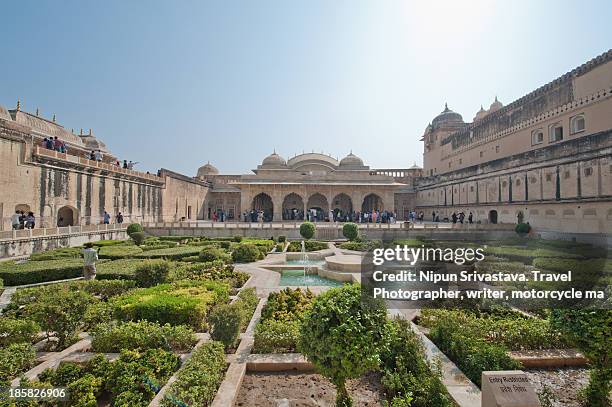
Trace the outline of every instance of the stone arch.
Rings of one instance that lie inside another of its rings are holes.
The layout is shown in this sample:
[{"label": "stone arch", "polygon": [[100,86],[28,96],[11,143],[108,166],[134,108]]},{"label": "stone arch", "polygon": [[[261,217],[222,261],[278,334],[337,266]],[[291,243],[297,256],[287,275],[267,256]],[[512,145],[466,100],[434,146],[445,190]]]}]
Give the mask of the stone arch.
[{"label": "stone arch", "polygon": [[309,198],[307,204],[307,209],[311,216],[316,216],[315,220],[324,220],[327,218],[329,210],[329,204],[327,198],[323,194],[319,193],[313,193]]},{"label": "stone arch", "polygon": [[74,226],[78,224],[79,217],[78,216],[78,210],[71,206],[63,206],[58,210],[57,215],[57,226],[59,227]]},{"label": "stone arch", "polygon": [[303,219],[304,213],[304,203],[303,198],[298,194],[293,192],[285,196],[283,200],[282,207],[282,220],[299,220]]},{"label": "stone arch", "polygon": [[274,207],[273,201],[271,197],[267,194],[262,192],[258,194],[253,198],[252,203],[252,209],[259,211],[263,211],[263,215],[264,221],[270,221],[273,219]]},{"label": "stone arch", "polygon": [[361,207],[362,212],[370,212],[378,210],[384,210],[384,203],[381,197],[374,193],[370,193],[364,197],[362,204],[362,209]]},{"label": "stone arch", "polygon": [[335,196],[332,200],[332,204],[331,208],[334,213],[335,220],[339,218],[343,220],[353,212],[353,205],[350,196],[344,193],[340,193]]},{"label": "stone arch", "polygon": [[489,213],[488,217],[489,223],[493,224],[497,224],[498,222],[498,215],[497,210],[490,210]]}]

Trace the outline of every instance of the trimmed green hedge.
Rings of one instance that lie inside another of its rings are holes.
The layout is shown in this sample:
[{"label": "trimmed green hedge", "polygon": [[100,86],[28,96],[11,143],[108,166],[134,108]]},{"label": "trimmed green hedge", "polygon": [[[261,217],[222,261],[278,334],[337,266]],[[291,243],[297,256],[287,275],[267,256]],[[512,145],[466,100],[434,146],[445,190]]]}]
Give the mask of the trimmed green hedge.
[{"label": "trimmed green hedge", "polygon": [[137,267],[141,265],[144,261],[137,259],[120,259],[120,260],[101,262],[97,264],[97,274],[96,278],[102,280],[135,280],[135,271]]},{"label": "trimmed green hedge", "polygon": [[[326,242],[310,240],[304,241],[305,246],[305,250],[308,252],[314,251],[323,250],[328,248],[328,244]],[[291,241],[287,249],[287,252],[301,252],[301,241]]]},{"label": "trimmed green hedge", "polygon": [[162,403],[163,407],[174,407],[178,405],[189,406],[207,406],[211,404],[223,379],[227,364],[224,352],[224,348],[221,343],[212,341],[204,344],[199,347],[194,351],[192,356],[177,373],[177,379],[169,388]]},{"label": "trimmed green hedge", "polygon": [[0,277],[4,282],[4,286],[11,286],[29,284],[81,277],[83,274],[83,261],[80,259],[55,259],[57,260],[39,261],[29,261],[17,264],[15,261],[10,261],[0,262]]},{"label": "trimmed green hedge", "polygon": [[535,258],[543,257],[556,258],[582,258],[583,256],[574,252],[544,248],[529,248],[509,246],[488,246],[485,250],[485,254],[489,255],[493,255],[523,262],[530,263]]},{"label": "trimmed green hedge", "polygon": [[108,353],[119,352],[124,349],[133,350],[142,350],[158,348],[178,352],[185,352],[189,350],[196,344],[197,340],[194,332],[191,327],[184,325],[172,326],[168,324],[162,325],[153,322],[143,321],[134,322],[133,321],[118,324],[112,323],[107,323],[96,326],[92,332],[92,351],[97,352]]},{"label": "trimmed green hedge", "polygon": [[382,247],[382,243],[379,241],[367,241],[363,242],[346,242],[339,245],[340,249],[358,251],[364,252],[369,251]]},{"label": "trimmed green hedge", "polygon": [[0,386],[8,386],[10,381],[11,380],[23,372],[34,366],[36,358],[36,353],[34,349],[30,344],[24,343],[17,344],[13,344],[0,348]]},{"label": "trimmed green hedge", "polygon": [[107,246],[100,248],[98,255],[102,259],[109,259],[113,260],[133,257],[143,252],[141,248],[135,245],[131,244],[126,244],[124,245],[115,245]]},{"label": "trimmed green hedge", "polygon": [[138,254],[133,257],[141,258],[156,259],[163,258],[171,260],[178,260],[185,257],[198,255],[202,249],[192,246],[180,246],[169,248],[147,251]]},{"label": "trimmed green hedge", "polygon": [[81,255],[82,247],[69,247],[65,248],[61,248],[38,253],[33,253],[28,260],[33,261],[43,261],[61,259],[77,259],[82,257]]},{"label": "trimmed green hedge", "polygon": [[132,321],[145,320],[162,324],[168,323],[172,325],[189,325],[199,331],[206,328],[206,321],[209,310],[214,305],[227,302],[229,297],[229,288],[227,283],[210,281],[180,281],[170,284],[162,284],[151,288],[137,289],[123,296],[116,298],[113,302],[116,318],[126,321]]}]

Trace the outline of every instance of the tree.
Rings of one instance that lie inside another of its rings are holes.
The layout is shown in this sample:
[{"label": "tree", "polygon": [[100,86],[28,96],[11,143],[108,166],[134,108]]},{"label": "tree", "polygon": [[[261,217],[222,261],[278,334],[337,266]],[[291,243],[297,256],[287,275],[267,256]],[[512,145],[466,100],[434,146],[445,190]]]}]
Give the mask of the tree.
[{"label": "tree", "polygon": [[315,366],[320,373],[328,377],[333,382],[337,389],[336,406],[345,407],[353,405],[345,385],[347,379],[356,378],[379,366],[382,352],[385,342],[386,310],[383,303],[362,296],[360,285],[347,285],[341,288],[332,289],[316,298],[311,308],[306,314],[301,329],[298,348]]},{"label": "tree", "polygon": [[349,240],[352,241],[356,240],[358,238],[359,232],[357,224],[350,222],[349,223],[345,223],[342,230],[343,236]]},{"label": "tree", "polygon": [[310,222],[303,222],[300,226],[300,234],[303,238],[307,240],[312,238],[314,235],[315,231],[315,227],[314,223]]},{"label": "tree", "polygon": [[592,367],[589,384],[582,392],[590,407],[604,407],[609,406],[609,395],[612,388],[612,346],[610,346],[610,331],[612,327],[612,310],[604,309],[554,309],[551,314],[551,325],[566,335],[583,353],[589,360]]}]

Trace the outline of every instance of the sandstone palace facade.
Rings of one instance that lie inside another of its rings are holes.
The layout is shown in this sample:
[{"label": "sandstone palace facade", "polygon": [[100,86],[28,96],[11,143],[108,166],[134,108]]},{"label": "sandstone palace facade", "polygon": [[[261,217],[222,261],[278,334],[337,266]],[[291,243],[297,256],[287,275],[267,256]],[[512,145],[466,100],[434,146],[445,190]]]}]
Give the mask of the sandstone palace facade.
[{"label": "sandstone palace facade", "polygon": [[[249,174],[222,174],[210,163],[200,167],[194,177],[164,169],[152,174],[122,168],[121,162],[92,131],[76,133],[36,113],[29,113],[19,104],[10,110],[0,107],[0,213],[2,230],[11,229],[10,217],[16,210],[33,211],[37,217],[37,228],[101,223],[105,211],[114,216],[121,212],[126,222],[192,221],[218,219],[242,221],[245,213],[254,210],[265,212],[267,221],[296,220],[305,211],[315,210],[325,219],[332,213],[384,211],[393,212],[399,220],[406,219],[410,210],[425,213],[425,220],[431,220],[434,212],[442,222],[456,212],[473,213],[475,223],[515,223],[520,216],[538,231],[596,234],[606,234],[612,227],[612,50],[594,59],[505,107],[496,99],[487,111],[481,108],[470,124],[447,107],[427,127],[422,139],[424,146],[424,167],[372,169],[352,152],[342,159],[319,153],[304,153],[286,160],[275,152],[266,158]],[[45,148],[44,139],[56,137],[66,145],[66,153]],[[101,160],[90,157],[91,151],[101,151]]]},{"label": "sandstone palace facade", "polygon": [[538,230],[577,233],[608,233],[612,228],[612,51],[608,51],[544,86],[504,107],[497,99],[486,112],[482,107],[471,123],[464,122],[461,116],[447,108],[427,126],[422,139],[424,146],[424,176],[416,181],[418,208],[429,214],[435,211],[447,217],[453,212],[472,211],[478,221],[494,223],[515,223],[520,215]]}]

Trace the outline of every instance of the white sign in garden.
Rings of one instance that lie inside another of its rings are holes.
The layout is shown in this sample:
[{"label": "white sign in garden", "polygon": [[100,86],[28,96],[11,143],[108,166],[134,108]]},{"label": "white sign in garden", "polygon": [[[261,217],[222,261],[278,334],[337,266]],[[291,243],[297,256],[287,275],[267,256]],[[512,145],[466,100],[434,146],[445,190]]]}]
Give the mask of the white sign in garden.
[{"label": "white sign in garden", "polygon": [[526,374],[522,371],[519,370],[515,371],[482,371],[482,398],[481,407],[541,407],[538,397]]}]

